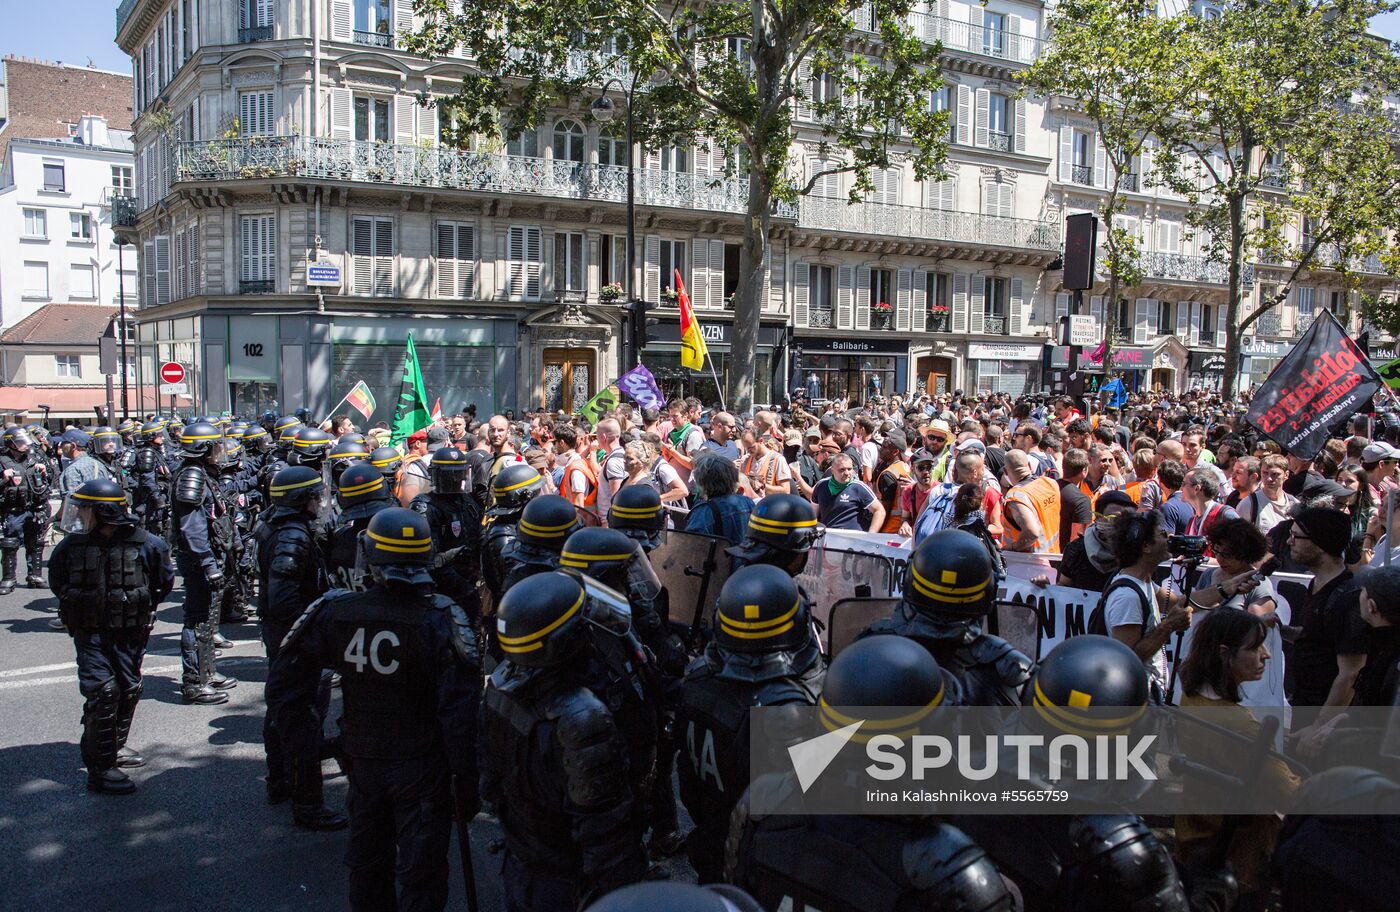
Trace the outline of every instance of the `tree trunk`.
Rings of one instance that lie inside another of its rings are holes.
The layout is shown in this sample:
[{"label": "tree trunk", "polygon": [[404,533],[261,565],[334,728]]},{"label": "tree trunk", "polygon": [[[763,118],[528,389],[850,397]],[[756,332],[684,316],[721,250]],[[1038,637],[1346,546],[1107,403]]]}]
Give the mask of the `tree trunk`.
[{"label": "tree trunk", "polygon": [[1232,193],[1229,202],[1230,232],[1230,245],[1226,323],[1225,363],[1221,389],[1222,400],[1233,401],[1236,391],[1241,349],[1241,329],[1239,325],[1242,291],[1243,264],[1245,237],[1245,199],[1241,193]]},{"label": "tree trunk", "polygon": [[763,182],[759,164],[755,162],[751,167],[749,199],[739,263],[739,282],[735,298],[733,343],[728,357],[727,405],[734,414],[741,414],[754,406],[756,368],[756,354],[763,300],[767,290],[763,265],[767,249],[770,218],[770,192]]}]

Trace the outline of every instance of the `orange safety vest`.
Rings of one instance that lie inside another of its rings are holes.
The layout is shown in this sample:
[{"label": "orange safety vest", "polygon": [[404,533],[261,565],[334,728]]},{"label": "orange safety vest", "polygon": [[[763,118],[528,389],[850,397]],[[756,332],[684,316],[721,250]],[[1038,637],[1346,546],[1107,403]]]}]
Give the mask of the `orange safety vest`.
[{"label": "orange safety vest", "polygon": [[419,461],[427,457],[420,455],[410,455],[404,457],[398,470],[395,477],[395,489],[399,491],[402,487],[402,481],[410,465]]},{"label": "orange safety vest", "polygon": [[1150,481],[1155,481],[1155,475],[1154,478],[1133,482],[1127,485],[1124,490],[1136,505],[1141,505],[1142,487]]},{"label": "orange safety vest", "polygon": [[589,483],[584,497],[582,507],[591,508],[597,504],[598,480],[596,471],[587,459],[576,456],[566,466],[561,482],[562,494],[572,502],[575,493],[572,488],[570,477],[572,472],[582,472]]},{"label": "orange safety vest", "polygon": [[[891,503],[883,503],[886,510],[886,517],[880,531],[884,533],[897,533],[903,520],[898,508],[901,495],[903,488],[896,487]],[[892,473],[897,479],[912,477],[910,470],[903,461],[899,460],[886,467],[880,474]],[[876,478],[876,486],[878,491],[878,478]]]},{"label": "orange safety vest", "polygon": [[[1059,538],[1061,497],[1057,482],[1045,476],[1041,476],[1031,481],[1014,487],[1004,495],[1004,502],[1021,504],[1036,513],[1041,529],[1041,535],[1037,538],[1035,551],[1060,554]],[[1003,547],[1009,550],[1016,540],[1020,530],[1016,529],[1010,510],[1004,510],[1004,520],[1006,528],[1003,534]]]}]

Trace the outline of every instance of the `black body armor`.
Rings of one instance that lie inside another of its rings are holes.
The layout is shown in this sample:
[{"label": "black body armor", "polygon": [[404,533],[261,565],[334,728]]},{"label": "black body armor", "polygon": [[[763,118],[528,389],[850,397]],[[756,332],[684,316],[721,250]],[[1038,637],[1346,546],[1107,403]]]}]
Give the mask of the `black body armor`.
[{"label": "black body armor", "polygon": [[154,610],[150,580],[142,556],[148,534],[143,530],[134,528],[125,536],[105,540],[85,533],[73,533],[67,552],[67,577],[59,596],[59,614],[64,624],[71,630],[120,629],[150,627]]},{"label": "black body armor", "polygon": [[907,637],[921,644],[935,659],[945,674],[951,673],[960,680],[963,704],[975,706],[1020,706],[1020,691],[1030,677],[1035,662],[999,637],[984,633],[977,625],[966,622],[938,624],[916,611],[906,603],[902,603],[891,617],[873,623],[861,636],[891,634]]}]

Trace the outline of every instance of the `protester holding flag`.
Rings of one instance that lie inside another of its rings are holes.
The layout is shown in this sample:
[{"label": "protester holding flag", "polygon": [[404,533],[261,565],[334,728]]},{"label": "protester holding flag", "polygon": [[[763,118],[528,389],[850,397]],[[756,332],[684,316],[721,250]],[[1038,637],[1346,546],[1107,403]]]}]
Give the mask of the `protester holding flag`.
[{"label": "protester holding flag", "polygon": [[392,426],[391,444],[397,445],[408,439],[410,435],[433,424],[427,403],[427,398],[421,369],[411,331],[407,336],[404,368],[399,399]]}]

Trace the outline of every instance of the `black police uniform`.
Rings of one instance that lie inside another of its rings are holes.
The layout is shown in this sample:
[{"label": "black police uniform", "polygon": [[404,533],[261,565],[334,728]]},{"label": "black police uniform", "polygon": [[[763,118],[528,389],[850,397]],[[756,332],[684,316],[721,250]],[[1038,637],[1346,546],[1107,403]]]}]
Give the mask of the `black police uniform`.
[{"label": "black police uniform", "polygon": [[0,511],[0,595],[15,589],[19,549],[22,543],[26,551],[27,581],[31,587],[44,585],[42,571],[44,542],[50,523],[49,497],[53,479],[48,464],[32,442],[28,450],[22,454],[8,442],[18,434],[24,434],[18,429],[8,429],[4,436],[5,444],[0,448]]},{"label": "black police uniform", "polygon": [[481,560],[483,580],[490,595],[493,606],[499,603],[504,591],[504,584],[507,573],[506,555],[517,540],[517,525],[528,502],[538,494],[543,484],[542,476],[527,464],[507,466],[498,475],[493,487],[494,505],[486,511]]},{"label": "black police uniform", "polygon": [[[411,573],[389,570],[363,593],[333,590],[315,602],[294,625],[270,671],[266,690],[268,707],[289,748],[297,756],[315,756],[319,750],[320,731],[313,703],[322,667],[330,667],[342,676],[344,711],[340,721],[342,747],[348,759],[350,830],[346,858],[350,871],[349,905],[352,910],[443,909],[448,898],[448,850],[453,813],[450,776],[456,778],[457,814],[469,821],[479,808],[475,734],[481,694],[481,668],[467,617],[448,599],[433,592],[427,575],[414,566]],[[392,560],[431,555],[431,539],[420,517],[399,507],[379,512],[368,529],[400,552],[386,556]]]},{"label": "black police uniform", "polygon": [[147,431],[143,428],[143,442],[135,448],[131,471],[133,483],[132,487],[133,509],[147,531],[161,535],[167,529],[171,472],[165,461],[155,428]]},{"label": "black police uniform", "polygon": [[502,587],[505,592],[525,578],[559,568],[560,553],[567,538],[580,528],[575,508],[569,501],[558,495],[543,495],[530,500],[517,523],[516,541],[504,554],[506,573]]},{"label": "black police uniform", "polygon": [[142,689],[141,667],[155,610],[173,588],[173,574],[168,565],[168,548],[162,539],[138,527],[125,511],[124,497],[115,483],[96,481],[85,483],[70,498],[79,505],[94,497],[118,498],[122,523],[102,522],[93,531],[69,533],[55,548],[50,559],[49,585],[59,601],[59,615],[75,644],[80,690],[85,699],[81,753],[89,774],[89,787],[97,791],[129,792],[135,787],[117,771],[118,764],[139,765],[140,757],[124,749]]},{"label": "black police uniform", "polygon": [[649,554],[661,544],[665,529],[666,519],[658,492],[649,485],[628,485],[618,490],[611,501],[607,516],[607,527],[620,531],[642,544],[644,550]]},{"label": "black police uniform", "polygon": [[719,598],[715,636],[702,655],[690,665],[681,684],[674,727],[682,758],[679,767],[680,796],[696,825],[687,838],[687,851],[702,883],[719,881],[723,876],[724,850],[731,814],[750,777],[750,708],[815,705],[826,672],[817,641],[811,634],[810,616],[800,608],[798,592],[791,578],[775,567],[755,566],[740,569],[727,580]]},{"label": "black police uniform", "polygon": [[358,576],[359,537],[376,513],[391,506],[388,483],[378,469],[367,461],[350,464],[342,473],[338,482],[337,497],[340,513],[326,543],[326,568],[336,588],[361,589],[365,586]]},{"label": "black police uniform", "polygon": [[642,792],[634,785],[625,733],[610,710],[607,698],[590,687],[584,654],[590,651],[583,618],[590,611],[581,580],[558,571],[533,575],[508,589],[498,612],[498,637],[506,658],[491,675],[485,698],[481,747],[483,796],[495,803],[505,838],[504,872],[506,907],[513,912],[574,912],[582,899],[641,879],[644,870]]},{"label": "black police uniform", "polygon": [[[438,590],[458,604],[476,624],[480,615],[480,603],[477,591],[480,571],[480,553],[482,529],[482,514],[476,500],[460,489],[456,491],[433,491],[417,495],[410,505],[412,509],[425,517],[430,527],[437,556],[446,562],[432,570],[433,581]],[[444,475],[436,463],[445,449],[435,455],[433,469],[436,489],[438,479]],[[452,449],[462,460],[462,470],[458,474],[465,479],[465,456]]]}]

